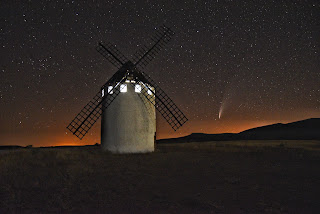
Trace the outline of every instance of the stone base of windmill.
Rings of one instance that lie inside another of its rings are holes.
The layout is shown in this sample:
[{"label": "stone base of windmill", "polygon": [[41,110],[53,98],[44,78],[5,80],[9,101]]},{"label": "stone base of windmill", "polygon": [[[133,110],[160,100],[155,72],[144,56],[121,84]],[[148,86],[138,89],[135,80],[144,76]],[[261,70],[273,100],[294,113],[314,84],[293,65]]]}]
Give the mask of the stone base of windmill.
[{"label": "stone base of windmill", "polygon": [[153,152],[154,150],[154,139],[142,139],[146,137],[141,136],[141,139],[137,141],[127,140],[121,140],[123,141],[115,140],[110,141],[107,143],[102,143],[102,146],[103,150],[112,152],[113,153],[146,153]]},{"label": "stone base of windmill", "polygon": [[120,93],[107,109],[103,110],[101,124],[101,145],[103,149],[115,153],[142,153],[153,152],[154,148],[156,128],[156,117],[155,108],[145,97],[145,100],[141,99],[135,91],[134,87],[130,86],[129,82],[126,92]]}]

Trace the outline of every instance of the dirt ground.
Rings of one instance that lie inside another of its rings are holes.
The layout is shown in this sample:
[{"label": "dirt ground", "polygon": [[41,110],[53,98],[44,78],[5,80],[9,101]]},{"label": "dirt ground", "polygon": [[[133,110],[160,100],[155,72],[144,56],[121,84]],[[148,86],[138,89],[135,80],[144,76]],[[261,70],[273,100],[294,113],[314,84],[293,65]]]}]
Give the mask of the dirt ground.
[{"label": "dirt ground", "polygon": [[320,213],[319,195],[320,191],[320,141],[239,141],[237,142],[213,142],[174,144],[161,144],[156,146],[156,152],[148,154],[136,154],[118,155],[101,151],[99,147],[79,148],[41,148],[23,149],[0,153],[0,213],[133,213]]}]

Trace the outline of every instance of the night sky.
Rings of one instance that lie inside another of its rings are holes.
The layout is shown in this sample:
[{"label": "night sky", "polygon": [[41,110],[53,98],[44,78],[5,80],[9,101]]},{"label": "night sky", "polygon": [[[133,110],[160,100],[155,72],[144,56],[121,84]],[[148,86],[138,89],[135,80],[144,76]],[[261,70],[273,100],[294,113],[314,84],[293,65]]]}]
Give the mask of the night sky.
[{"label": "night sky", "polygon": [[319,56],[320,30],[320,4],[318,0],[232,1],[119,1],[42,1],[6,1],[1,3],[0,10],[1,21],[0,30],[1,53],[0,90],[0,145],[33,145],[33,146],[94,144],[100,141],[100,121],[81,142],[67,130],[66,126],[117,70],[94,49],[99,41],[114,43],[120,51],[129,58],[143,45],[150,45],[150,38],[155,32],[155,28],[165,24],[175,30],[175,36],[145,70],[174,101],[190,120],[175,133],[159,114],[157,122],[157,138],[177,137],[196,132],[212,133],[237,132],[253,127],[280,122],[289,122],[314,117],[320,117],[320,60]]}]

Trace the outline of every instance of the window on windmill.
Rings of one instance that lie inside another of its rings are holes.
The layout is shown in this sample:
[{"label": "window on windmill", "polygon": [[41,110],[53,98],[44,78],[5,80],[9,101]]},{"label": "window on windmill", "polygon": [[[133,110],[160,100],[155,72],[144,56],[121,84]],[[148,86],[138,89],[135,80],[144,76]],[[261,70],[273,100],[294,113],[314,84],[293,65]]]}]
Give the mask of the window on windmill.
[{"label": "window on windmill", "polygon": [[108,94],[113,94],[113,86],[108,86]]},{"label": "window on windmill", "polygon": [[121,84],[120,87],[120,92],[123,92],[121,93],[127,92],[127,85],[125,84]]},{"label": "window on windmill", "polygon": [[141,85],[137,84],[135,86],[135,92],[137,93],[141,93]]},{"label": "window on windmill", "polygon": [[151,90],[149,88],[147,92],[149,94],[147,95],[152,95],[153,94]]},{"label": "window on windmill", "polygon": [[102,96],[103,98],[105,94],[104,93],[104,89],[102,89]]}]

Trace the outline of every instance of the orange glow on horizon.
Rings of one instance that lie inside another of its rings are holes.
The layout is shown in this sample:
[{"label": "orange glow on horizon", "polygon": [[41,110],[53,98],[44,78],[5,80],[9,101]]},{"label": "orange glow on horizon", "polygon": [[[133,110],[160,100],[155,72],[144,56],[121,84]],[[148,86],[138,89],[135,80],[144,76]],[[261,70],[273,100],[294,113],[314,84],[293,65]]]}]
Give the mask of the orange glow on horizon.
[{"label": "orange glow on horizon", "polygon": [[[19,133],[5,133],[5,135],[2,135],[0,145],[18,145],[22,146],[33,145],[33,147],[60,146],[70,146],[93,145],[100,142],[100,126],[96,125],[81,141],[76,136],[69,132],[67,132],[62,128],[66,126],[61,126],[61,129],[50,132],[46,131],[47,132],[27,133],[23,132]],[[254,121],[232,120],[222,120],[202,121],[192,121],[192,123],[187,122],[184,126],[175,132],[171,128],[171,127],[164,123],[157,124],[157,139],[174,138],[181,137],[195,133],[219,134],[222,133],[238,133],[248,129],[272,124],[280,122],[278,121]],[[294,121],[279,121],[283,123],[292,122]]]}]

